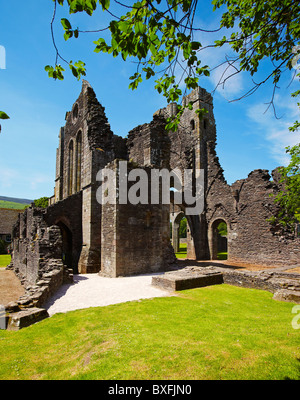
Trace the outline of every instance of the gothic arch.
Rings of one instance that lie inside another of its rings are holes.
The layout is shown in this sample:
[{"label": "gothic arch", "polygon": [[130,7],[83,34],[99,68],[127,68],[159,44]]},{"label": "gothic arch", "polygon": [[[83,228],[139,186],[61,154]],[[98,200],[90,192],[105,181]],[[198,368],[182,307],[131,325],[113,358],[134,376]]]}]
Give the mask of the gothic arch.
[{"label": "gothic arch", "polygon": [[69,143],[68,154],[68,195],[72,195],[73,193],[73,184],[74,166],[74,141],[71,139]]},{"label": "gothic arch", "polygon": [[230,226],[229,221],[225,218],[221,216],[222,217],[217,217],[212,220],[209,225],[208,232],[208,238],[210,254],[210,259],[214,260],[218,258],[218,252],[220,249],[220,242],[219,238],[218,229],[217,229],[220,222],[225,222],[227,226],[227,236],[226,240],[227,252],[229,255],[228,241],[227,241],[229,234]]},{"label": "gothic arch", "polygon": [[76,192],[80,191],[81,187],[81,172],[82,152],[82,132],[80,129],[76,137],[76,146],[75,165],[75,192]]}]

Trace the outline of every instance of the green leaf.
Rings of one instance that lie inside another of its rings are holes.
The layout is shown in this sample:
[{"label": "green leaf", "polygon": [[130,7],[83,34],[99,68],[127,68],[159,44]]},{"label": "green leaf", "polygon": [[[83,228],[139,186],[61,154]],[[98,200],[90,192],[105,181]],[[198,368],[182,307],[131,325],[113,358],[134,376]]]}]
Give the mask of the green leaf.
[{"label": "green leaf", "polygon": [[61,23],[64,29],[67,30],[71,30],[72,28],[72,27],[68,19],[64,18],[62,18],[61,21]]},{"label": "green leaf", "polygon": [[10,119],[10,118],[5,112],[1,111],[0,112],[0,119]]},{"label": "green leaf", "polygon": [[102,9],[104,10],[108,10],[110,6],[110,0],[99,0],[100,4],[102,5]]},{"label": "green leaf", "polygon": [[64,38],[66,41],[72,37],[73,36],[73,32],[71,31],[66,31],[64,34]]},{"label": "green leaf", "polygon": [[201,47],[201,43],[197,42],[191,42],[191,46],[192,50],[197,50]]},{"label": "green leaf", "polygon": [[139,21],[134,25],[135,33],[138,35],[144,35],[142,34],[146,33],[147,28],[145,24],[142,23],[144,22]]}]

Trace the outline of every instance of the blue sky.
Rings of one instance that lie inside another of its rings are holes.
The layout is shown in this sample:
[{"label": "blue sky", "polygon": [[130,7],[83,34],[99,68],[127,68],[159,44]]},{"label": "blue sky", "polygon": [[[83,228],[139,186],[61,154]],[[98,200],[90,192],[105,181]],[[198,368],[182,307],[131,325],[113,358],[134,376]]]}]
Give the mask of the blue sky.
[{"label": "blue sky", "polygon": [[[50,23],[53,12],[53,2],[49,0],[34,0],[20,1],[17,8],[13,2],[0,0],[0,46],[4,46],[6,53],[6,69],[0,69],[0,110],[8,113],[12,119],[1,122],[2,130],[0,137],[0,195],[33,199],[53,194],[55,174],[55,159],[59,130],[65,124],[65,113],[70,110],[81,89],[81,84],[67,71],[63,82],[51,80],[43,69],[47,64],[54,65],[55,53],[51,40]],[[287,72],[281,84],[281,89],[276,96],[277,114],[283,118],[277,120],[271,110],[264,114],[273,88],[267,84],[246,100],[234,102],[227,101],[240,96],[250,87],[251,81],[248,75],[244,74],[230,80],[224,90],[220,88],[214,92],[214,110],[217,128],[217,152],[229,185],[238,179],[246,178],[251,171],[260,168],[270,170],[287,163],[284,147],[300,142],[300,133],[289,133],[288,128],[299,114],[295,101],[290,98],[290,93],[296,90],[298,84],[294,83],[287,88],[293,73]],[[59,48],[66,59],[75,61],[82,58],[87,64],[87,79],[95,90],[98,99],[105,108],[113,133],[124,136],[137,125],[151,121],[153,113],[166,105],[165,101],[153,88],[153,81],[143,82],[136,92],[128,89],[129,82],[128,78],[135,72],[135,64],[107,55],[93,53],[94,46],[92,42],[99,36],[83,35],[77,40],[64,41],[59,19],[67,16],[59,6],[55,34]],[[91,17],[74,14],[69,20],[74,24],[86,29],[93,29],[103,24],[103,16],[100,12]],[[213,14],[207,1],[198,18],[199,22],[205,21],[205,26],[215,28],[219,17],[217,13]],[[225,49],[203,51],[203,62],[213,66],[223,60]],[[211,74],[210,78],[201,79],[200,85],[210,92],[214,89],[222,70],[218,69]],[[201,34],[200,41],[205,45],[214,39],[213,35]]]}]

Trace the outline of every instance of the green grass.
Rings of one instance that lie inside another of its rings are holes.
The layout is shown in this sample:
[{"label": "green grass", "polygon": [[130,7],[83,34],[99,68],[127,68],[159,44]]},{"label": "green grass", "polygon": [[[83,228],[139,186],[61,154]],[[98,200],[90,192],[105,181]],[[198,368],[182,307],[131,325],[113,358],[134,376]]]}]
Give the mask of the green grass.
[{"label": "green grass", "polygon": [[59,314],[17,332],[0,331],[0,379],[20,379],[24,380],[61,379],[126,379],[195,379],[199,380],[264,379],[269,380],[300,379],[300,348],[299,331],[292,328],[291,322],[295,315],[291,312],[294,304],[274,301],[270,292],[247,289],[226,285],[213,286],[181,292],[176,296],[144,300]]},{"label": "green grass", "polygon": [[27,204],[24,204],[12,202],[1,200],[0,201],[0,208],[16,209],[20,209],[20,210],[25,208]]},{"label": "green grass", "polygon": [[11,256],[9,255],[0,255],[0,268],[6,267],[6,266],[10,264],[11,258]]},{"label": "green grass", "polygon": [[217,256],[218,260],[227,260],[228,253],[226,252],[219,252]]},{"label": "green grass", "polygon": [[[179,247],[179,252],[176,252],[175,254],[176,258],[181,259],[183,259],[187,257],[187,244],[185,243],[181,243]],[[227,252],[219,252],[217,256],[218,259],[221,260],[227,260]]]},{"label": "green grass", "polygon": [[187,256],[187,244],[185,243],[181,243],[179,246],[179,252],[176,252],[175,254],[176,258],[182,259],[180,258],[186,258]]}]

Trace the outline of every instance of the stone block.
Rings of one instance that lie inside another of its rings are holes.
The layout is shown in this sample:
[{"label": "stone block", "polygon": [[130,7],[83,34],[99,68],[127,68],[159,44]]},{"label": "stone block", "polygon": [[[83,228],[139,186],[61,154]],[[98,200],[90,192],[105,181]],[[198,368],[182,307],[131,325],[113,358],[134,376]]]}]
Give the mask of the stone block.
[{"label": "stone block", "polygon": [[8,315],[7,330],[16,331],[25,327],[27,327],[48,317],[49,317],[47,310],[40,308],[29,308],[31,309],[24,310],[14,313]]},{"label": "stone block", "polygon": [[214,271],[211,269],[205,271],[205,267],[204,269],[198,268],[198,270],[192,270],[188,269],[180,271],[168,272],[158,276],[152,277],[152,285],[160,287],[167,290],[174,291],[178,291],[196,288],[219,284],[223,284],[223,274],[218,271]]},{"label": "stone block", "polygon": [[284,301],[288,302],[292,302],[300,304],[300,291],[290,290],[286,289],[282,289],[275,292],[275,293],[273,297],[274,300]]}]

